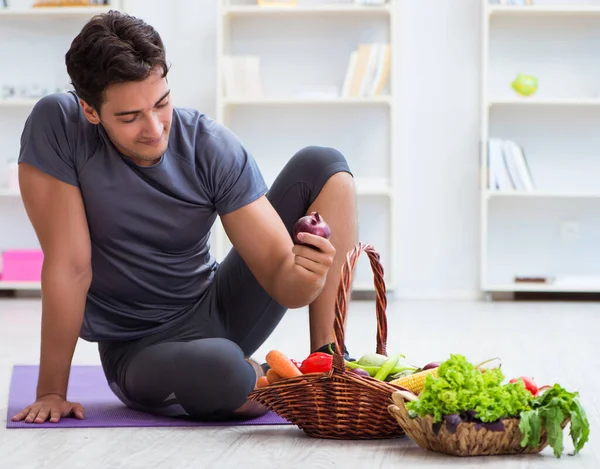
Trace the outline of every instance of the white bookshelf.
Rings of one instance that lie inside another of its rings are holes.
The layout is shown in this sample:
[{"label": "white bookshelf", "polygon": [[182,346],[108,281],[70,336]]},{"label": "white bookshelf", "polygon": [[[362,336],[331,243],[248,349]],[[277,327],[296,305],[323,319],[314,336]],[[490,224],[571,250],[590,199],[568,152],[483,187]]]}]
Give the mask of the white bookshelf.
[{"label": "white bookshelf", "polygon": [[[8,163],[18,158],[20,138],[26,118],[39,98],[45,94],[70,87],[63,58],[71,42],[81,28],[92,16],[114,9],[123,9],[123,0],[111,0],[111,5],[66,7],[48,7],[32,8],[33,0],[10,0],[8,9],[0,6],[0,44],[4,44],[3,61],[11,66],[0,67],[0,225],[0,252],[7,249],[39,249],[39,244],[24,209],[18,188],[8,188]],[[14,282],[2,281],[0,276],[0,290],[11,290],[34,291],[40,290],[40,282]],[[5,86],[15,89],[15,94],[6,98]]]},{"label": "white bookshelf", "polygon": [[[308,145],[331,146],[341,151],[347,158],[356,178],[359,218],[359,240],[373,244],[380,253],[388,291],[394,291],[395,192],[394,165],[398,150],[397,142],[393,131],[397,98],[394,94],[393,80],[397,71],[395,57],[399,24],[396,20],[400,7],[399,2],[392,0],[382,5],[362,5],[352,0],[299,0],[297,6],[258,6],[256,0],[219,0],[217,51],[217,77],[216,118],[237,134],[257,161],[269,186],[294,152]],[[351,54],[361,43],[385,42],[391,44],[392,60],[388,81],[384,93],[366,97],[347,97],[343,94],[301,95],[297,92],[304,87],[333,86],[342,89]],[[262,93],[257,97],[229,97],[223,77],[225,61],[227,55],[254,55],[260,57],[260,78]],[[373,276],[366,254],[359,259],[354,278],[354,291],[373,291]],[[213,234],[214,253],[221,260],[232,246],[218,221]]]},{"label": "white bookshelf", "polygon": [[[600,0],[536,0],[532,6],[497,5],[483,0],[482,35],[481,180],[480,289],[489,296],[496,292],[600,292],[600,251],[597,246],[600,233],[600,221],[597,214],[600,209],[600,135],[597,130],[600,123],[600,64],[590,52],[600,45]],[[513,153],[504,151],[503,157],[510,160],[508,170],[497,167],[498,144],[489,141],[514,141],[522,150],[534,186],[518,184],[517,190],[502,176],[494,177],[504,171],[512,181],[521,177],[518,170],[510,167]],[[510,84],[519,73],[535,76],[539,82],[536,93],[528,97],[517,94]],[[538,277],[549,279],[543,283],[514,281],[516,277]]]}]

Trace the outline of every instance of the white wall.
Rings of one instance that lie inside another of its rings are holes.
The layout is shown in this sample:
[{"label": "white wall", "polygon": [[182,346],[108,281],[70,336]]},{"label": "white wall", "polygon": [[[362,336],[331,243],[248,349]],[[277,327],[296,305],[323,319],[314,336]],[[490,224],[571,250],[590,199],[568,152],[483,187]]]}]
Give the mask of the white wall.
[{"label": "white wall", "polygon": [[[399,246],[396,267],[399,297],[473,297],[477,292],[478,279],[479,219],[478,177],[479,103],[481,0],[403,0],[402,60],[401,93],[400,103],[403,108],[396,132],[402,136],[397,166],[400,185],[398,210]],[[179,102],[196,106],[211,115],[215,110],[215,64],[216,4],[215,0],[189,1],[175,1],[173,14],[165,12],[164,3],[158,0],[127,0],[126,8],[133,14],[143,17],[158,29],[165,40],[170,60],[173,64],[171,81]]]}]

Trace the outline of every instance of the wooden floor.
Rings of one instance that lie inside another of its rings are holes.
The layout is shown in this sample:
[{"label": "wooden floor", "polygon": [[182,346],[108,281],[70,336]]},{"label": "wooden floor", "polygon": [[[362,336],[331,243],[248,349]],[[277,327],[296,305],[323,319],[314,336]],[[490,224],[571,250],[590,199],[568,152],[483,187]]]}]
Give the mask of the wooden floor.
[{"label": "wooden floor", "polygon": [[[600,303],[470,302],[392,302],[388,309],[389,338],[388,353],[403,352],[416,363],[442,360],[450,353],[463,353],[473,362],[501,356],[506,377],[523,374],[532,376],[540,383],[559,383],[571,390],[578,390],[592,425],[590,442],[578,456],[556,459],[548,448],[540,455],[513,457],[504,456],[464,459],[441,455],[421,450],[407,438],[389,441],[347,442],[311,439],[294,427],[248,427],[161,429],[5,429],[6,407],[10,373],[13,364],[37,364],[39,349],[40,301],[29,299],[2,299],[0,308],[0,468],[21,469],[48,467],[93,469],[98,468],[161,468],[258,468],[421,468],[472,467],[523,469],[528,468],[559,468],[600,469],[600,376],[597,358],[600,354]],[[276,332],[256,356],[261,360],[269,349],[277,348],[296,358],[306,355],[308,344],[308,326],[305,310],[291,311]],[[351,353],[355,356],[375,351],[375,317],[372,302],[354,302],[350,309],[347,338]],[[83,342],[78,345],[74,362],[78,364],[99,364],[95,345]],[[572,445],[565,431],[565,448],[570,452]]]}]

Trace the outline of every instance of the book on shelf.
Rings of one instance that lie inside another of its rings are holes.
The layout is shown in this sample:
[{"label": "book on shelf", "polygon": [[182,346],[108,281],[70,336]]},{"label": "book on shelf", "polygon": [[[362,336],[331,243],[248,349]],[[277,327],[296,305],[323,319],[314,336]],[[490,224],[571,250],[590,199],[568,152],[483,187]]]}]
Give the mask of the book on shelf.
[{"label": "book on shelf", "polygon": [[579,289],[583,290],[587,289],[592,290],[600,290],[600,276],[591,274],[587,275],[583,274],[576,274],[556,275],[552,274],[526,275],[519,274],[514,276],[514,283],[522,285],[542,285],[553,286],[554,289],[559,290],[563,288],[566,290],[575,289]]},{"label": "book on shelf", "polygon": [[535,190],[535,185],[529,165],[522,147],[511,140],[505,140],[497,138],[490,138],[488,144],[488,189],[502,191],[524,191],[531,192]]},{"label": "book on shelf", "polygon": [[251,55],[225,55],[222,60],[222,65],[224,96],[231,99],[238,99],[242,98],[249,99],[259,99],[263,97],[262,82],[260,68],[260,57]]},{"label": "book on shelf", "polygon": [[358,45],[357,49],[351,53],[341,93],[343,97],[371,97],[381,95],[389,79],[391,60],[391,47],[389,43],[363,43]]},{"label": "book on shelf", "polygon": [[519,275],[515,275],[514,280],[515,283],[530,284],[552,284],[555,280],[555,276],[545,275],[525,275],[521,274]]}]

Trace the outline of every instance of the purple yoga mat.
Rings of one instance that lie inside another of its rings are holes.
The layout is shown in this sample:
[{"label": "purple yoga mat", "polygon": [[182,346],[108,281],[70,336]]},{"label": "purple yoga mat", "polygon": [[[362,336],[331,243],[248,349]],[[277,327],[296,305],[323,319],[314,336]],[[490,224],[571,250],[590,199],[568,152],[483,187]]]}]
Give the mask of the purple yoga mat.
[{"label": "purple yoga mat", "polygon": [[240,421],[214,422],[201,422],[175,418],[158,416],[130,409],[123,405],[112,392],[109,387],[100,366],[72,366],[68,391],[69,400],[81,403],[86,412],[85,419],[81,420],[74,418],[63,418],[57,423],[46,422],[42,424],[25,423],[24,421],[13,422],[12,417],[18,413],[21,409],[34,402],[38,373],[38,367],[29,365],[14,366],[10,388],[7,417],[7,428],[91,428],[114,427],[180,427],[203,426],[273,425],[290,425],[288,421],[274,413],[270,412],[256,419]]}]

